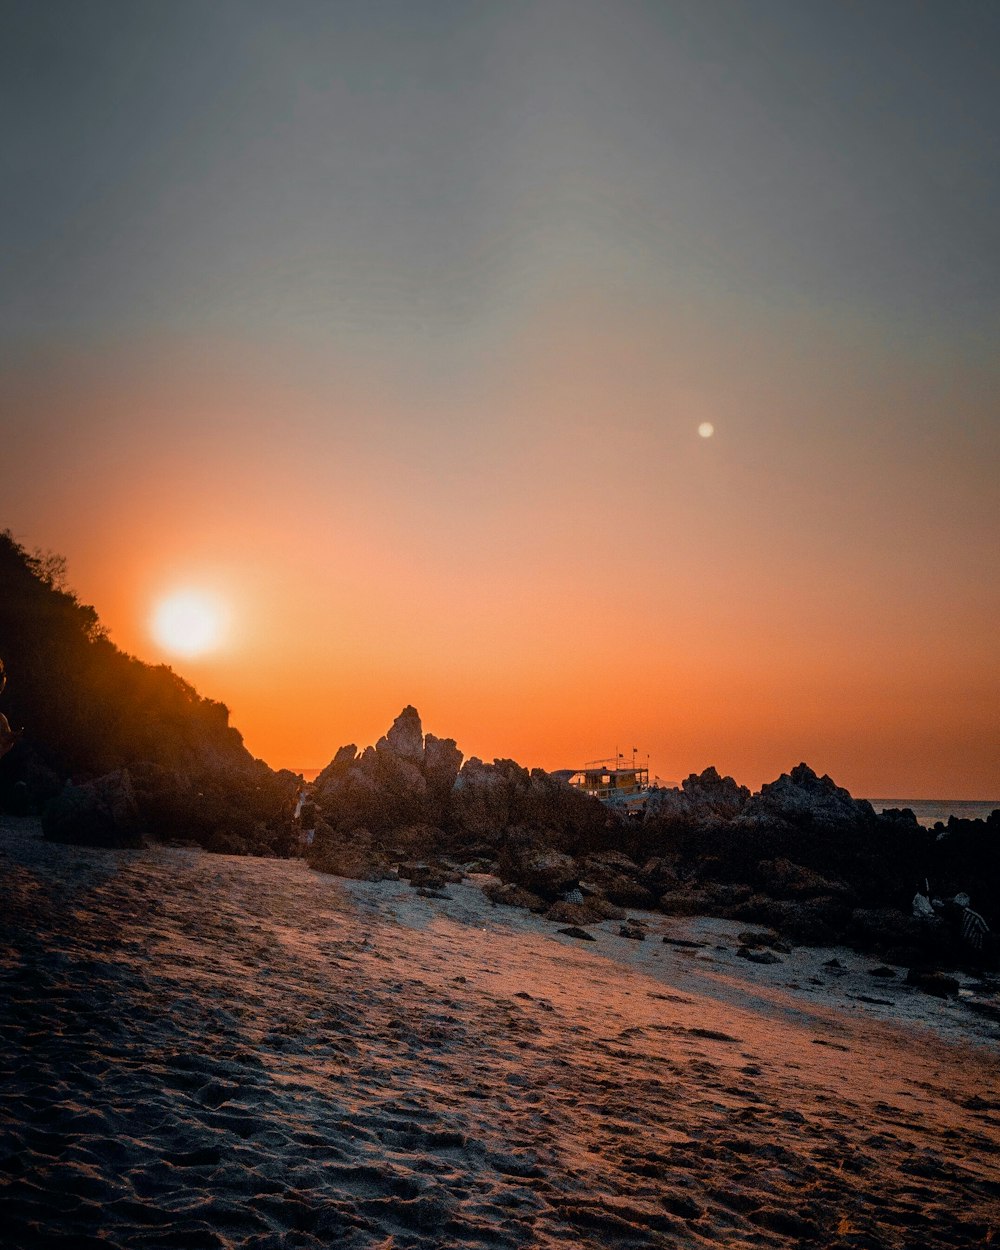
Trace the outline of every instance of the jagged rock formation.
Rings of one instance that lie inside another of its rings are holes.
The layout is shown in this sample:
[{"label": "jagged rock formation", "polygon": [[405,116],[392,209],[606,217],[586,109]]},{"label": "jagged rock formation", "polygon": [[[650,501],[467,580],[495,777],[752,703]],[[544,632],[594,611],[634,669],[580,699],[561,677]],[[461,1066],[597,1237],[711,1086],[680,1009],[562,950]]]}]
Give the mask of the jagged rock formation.
[{"label": "jagged rock formation", "polygon": [[855,800],[846,789],[837,786],[829,776],[820,777],[803,762],[786,774],[782,774],[776,781],[764,784],[760,792],[748,801],[739,816],[745,828],[757,825],[767,827],[778,825],[829,830],[853,830],[874,826],[877,822],[876,814],[868,800]]},{"label": "jagged rock formation", "polygon": [[[711,768],[690,776],[676,789],[654,792],[642,823],[624,821],[599,803],[538,769],[529,771],[511,760],[462,760],[454,740],[423,736],[418,712],[408,706],[379,743],[359,754],[354,746],[342,748],[316,783],[326,822],[311,857],[317,868],[367,877],[385,875],[400,858],[451,856],[456,863],[474,861],[494,874],[485,889],[496,904],[527,907],[561,923],[582,924],[625,914],[623,908],[658,908],[672,914],[714,913],[772,927],[791,940],[815,943],[849,941],[891,959],[916,961],[941,937],[912,919],[908,909],[916,882],[950,861],[955,876],[977,864],[1000,885],[1000,838],[984,853],[980,822],[954,822],[934,837],[906,811],[877,816],[871,806],[802,763],[755,794]],[[441,875],[441,869],[421,865],[400,871],[415,881]]]},{"label": "jagged rock formation", "polygon": [[682,782],[680,788],[653,790],[646,806],[643,820],[703,826],[733,820],[743,812],[752,796],[748,787],[738,785],[732,777],[722,777],[714,767],[708,767],[700,775],[692,774]]},{"label": "jagged rock formation", "polygon": [[353,744],[341,748],[314,783],[315,796],[327,828],[341,832],[362,829],[383,841],[403,830],[417,826],[440,830],[447,818],[449,800],[462,760],[454,740],[424,736],[418,712],[411,706],[405,707],[384,737],[359,755]]},{"label": "jagged rock formation", "polygon": [[465,762],[454,740],[423,733],[418,712],[408,705],[380,740],[359,755],[354,744],[340,749],[315,782],[315,797],[324,817],[310,859],[317,866],[348,862],[361,844],[369,848],[362,858],[364,876],[385,872],[393,858],[449,854],[497,860],[505,879],[533,890],[541,877],[550,896],[554,888],[541,866],[553,855],[578,854],[598,844],[609,818],[601,804],[538,769],[529,771],[509,759],[487,764],[475,757]]},{"label": "jagged rock formation", "polygon": [[341,831],[363,828],[387,844],[414,826],[437,831],[437,850],[451,848],[491,855],[514,830],[550,849],[563,842],[574,851],[603,829],[609,817],[600,804],[538,769],[529,771],[509,759],[487,764],[474,757],[464,763],[454,740],[423,733],[418,712],[410,705],[401,712],[386,735],[359,755],[353,745],[340,749],[315,782],[316,799],[330,828]]},{"label": "jagged rock formation", "polygon": [[354,743],[340,748],[314,784],[315,799],[321,814],[316,838],[308,860],[317,870],[366,879],[378,879],[386,874],[393,859],[441,853],[445,842],[443,827],[447,819],[450,797],[462,758],[453,740],[424,735],[419,715],[414,707],[406,706],[383,737],[359,754]]},{"label": "jagged rock formation", "polygon": [[453,788],[449,824],[455,836],[464,841],[472,840],[495,850],[517,830],[521,840],[535,843],[544,848],[579,854],[606,844],[608,828],[619,823],[599,802],[539,769],[527,770],[510,759],[498,759],[489,765],[473,756],[462,768]]}]

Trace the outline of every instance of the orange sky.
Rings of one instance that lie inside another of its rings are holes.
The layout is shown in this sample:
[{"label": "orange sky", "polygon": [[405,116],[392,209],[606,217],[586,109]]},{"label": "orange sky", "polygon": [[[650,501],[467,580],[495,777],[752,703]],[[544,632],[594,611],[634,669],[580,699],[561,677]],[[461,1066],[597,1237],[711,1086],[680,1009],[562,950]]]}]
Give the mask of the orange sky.
[{"label": "orange sky", "polygon": [[[321,767],[344,741],[373,742],[407,701],[417,705],[429,730],[456,738],[465,752],[555,769],[636,746],[669,781],[712,764],[755,787],[803,759],[859,794],[988,798],[997,791],[997,583],[978,574],[994,561],[996,535],[981,524],[994,483],[973,427],[942,436],[927,427],[933,453],[899,444],[894,427],[903,418],[918,425],[939,401],[940,373],[900,380],[861,345],[836,343],[831,325],[824,352],[803,349],[790,325],[774,379],[774,343],[744,341],[720,350],[627,323],[620,308],[598,334],[593,308],[574,327],[543,312],[489,377],[471,384],[435,427],[405,420],[406,399],[325,363],[307,376],[302,359],[261,364],[231,346],[156,359],[75,361],[45,382],[8,383],[6,399],[61,434],[46,451],[51,494],[14,483],[19,539],[67,554],[72,587],[96,607],[118,645],[148,660],[169,662],[206,694],[226,701],[251,750],[275,766]],[[209,587],[231,608],[230,637],[215,655],[172,657],[150,637],[151,610],[171,589]],[[833,399],[817,379],[842,369]],[[972,385],[962,399],[967,411],[986,406]],[[696,424],[710,416],[718,433],[700,440]]]},{"label": "orange sky", "polygon": [[[25,545],[65,554],[72,588],[96,608],[116,644],[146,660],[170,662],[204,694],[226,702],[250,749],[275,766],[322,767],[343,742],[373,743],[407,702],[469,754],[556,769],[635,747],[667,781],[712,764],[755,788],[803,759],[861,796],[1000,798],[1000,433],[996,344],[1000,339],[996,56],[1000,19],[992,6],[828,6],[577,0],[498,6],[385,0],[377,6],[219,4],[97,7],[54,1],[12,6],[0,93],[8,129],[1,223],[9,257],[0,298],[0,523]],[[208,587],[229,607],[230,636],[216,653],[186,659],[165,653],[149,632],[154,608],[173,589]]]}]

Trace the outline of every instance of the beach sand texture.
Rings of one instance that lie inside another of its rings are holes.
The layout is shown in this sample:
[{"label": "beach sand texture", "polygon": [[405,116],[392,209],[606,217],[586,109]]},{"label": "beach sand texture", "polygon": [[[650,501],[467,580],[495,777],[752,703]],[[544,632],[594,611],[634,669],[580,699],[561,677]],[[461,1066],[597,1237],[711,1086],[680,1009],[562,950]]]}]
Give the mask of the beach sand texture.
[{"label": "beach sand texture", "polygon": [[1000,1104],[995,1027],[963,1019],[961,1006],[911,996],[910,1018],[806,981],[820,954],[796,953],[779,967],[739,966],[709,924],[647,917],[652,927],[709,944],[688,948],[622,939],[610,922],[596,928],[597,943],[575,942],[535,916],[490,907],[472,884],[449,888],[450,900],[420,898],[404,884],[354,885],[313,873],[300,862],[214,856],[181,847],[115,852],[48,845],[32,820],[0,820],[0,1063],[4,1092],[0,1130],[0,1241],[15,1248],[393,1247],[968,1247],[1000,1240]]}]

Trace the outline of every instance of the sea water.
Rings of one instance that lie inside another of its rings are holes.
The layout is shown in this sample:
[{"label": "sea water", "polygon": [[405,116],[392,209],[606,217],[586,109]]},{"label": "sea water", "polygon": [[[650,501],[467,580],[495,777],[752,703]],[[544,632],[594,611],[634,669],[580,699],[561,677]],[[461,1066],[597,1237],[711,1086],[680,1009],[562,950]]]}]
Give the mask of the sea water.
[{"label": "sea water", "polygon": [[950,816],[963,819],[986,819],[993,810],[1000,809],[1000,799],[989,801],[908,799],[904,798],[874,798],[869,800],[877,813],[881,813],[884,809],[895,808],[899,809],[908,808],[913,811],[919,824],[932,828],[938,820],[946,824]]}]

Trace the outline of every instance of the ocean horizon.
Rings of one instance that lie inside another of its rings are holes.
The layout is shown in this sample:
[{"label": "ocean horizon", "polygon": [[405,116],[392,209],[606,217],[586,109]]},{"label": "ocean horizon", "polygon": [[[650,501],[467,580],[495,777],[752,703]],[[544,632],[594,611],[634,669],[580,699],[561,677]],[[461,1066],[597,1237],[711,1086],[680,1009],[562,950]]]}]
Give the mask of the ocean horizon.
[{"label": "ocean horizon", "polygon": [[986,819],[992,811],[1000,809],[1000,800],[958,800],[891,798],[872,798],[868,800],[878,813],[891,808],[908,808],[913,811],[919,823],[931,828],[938,822],[947,822],[950,816],[963,819]]}]

